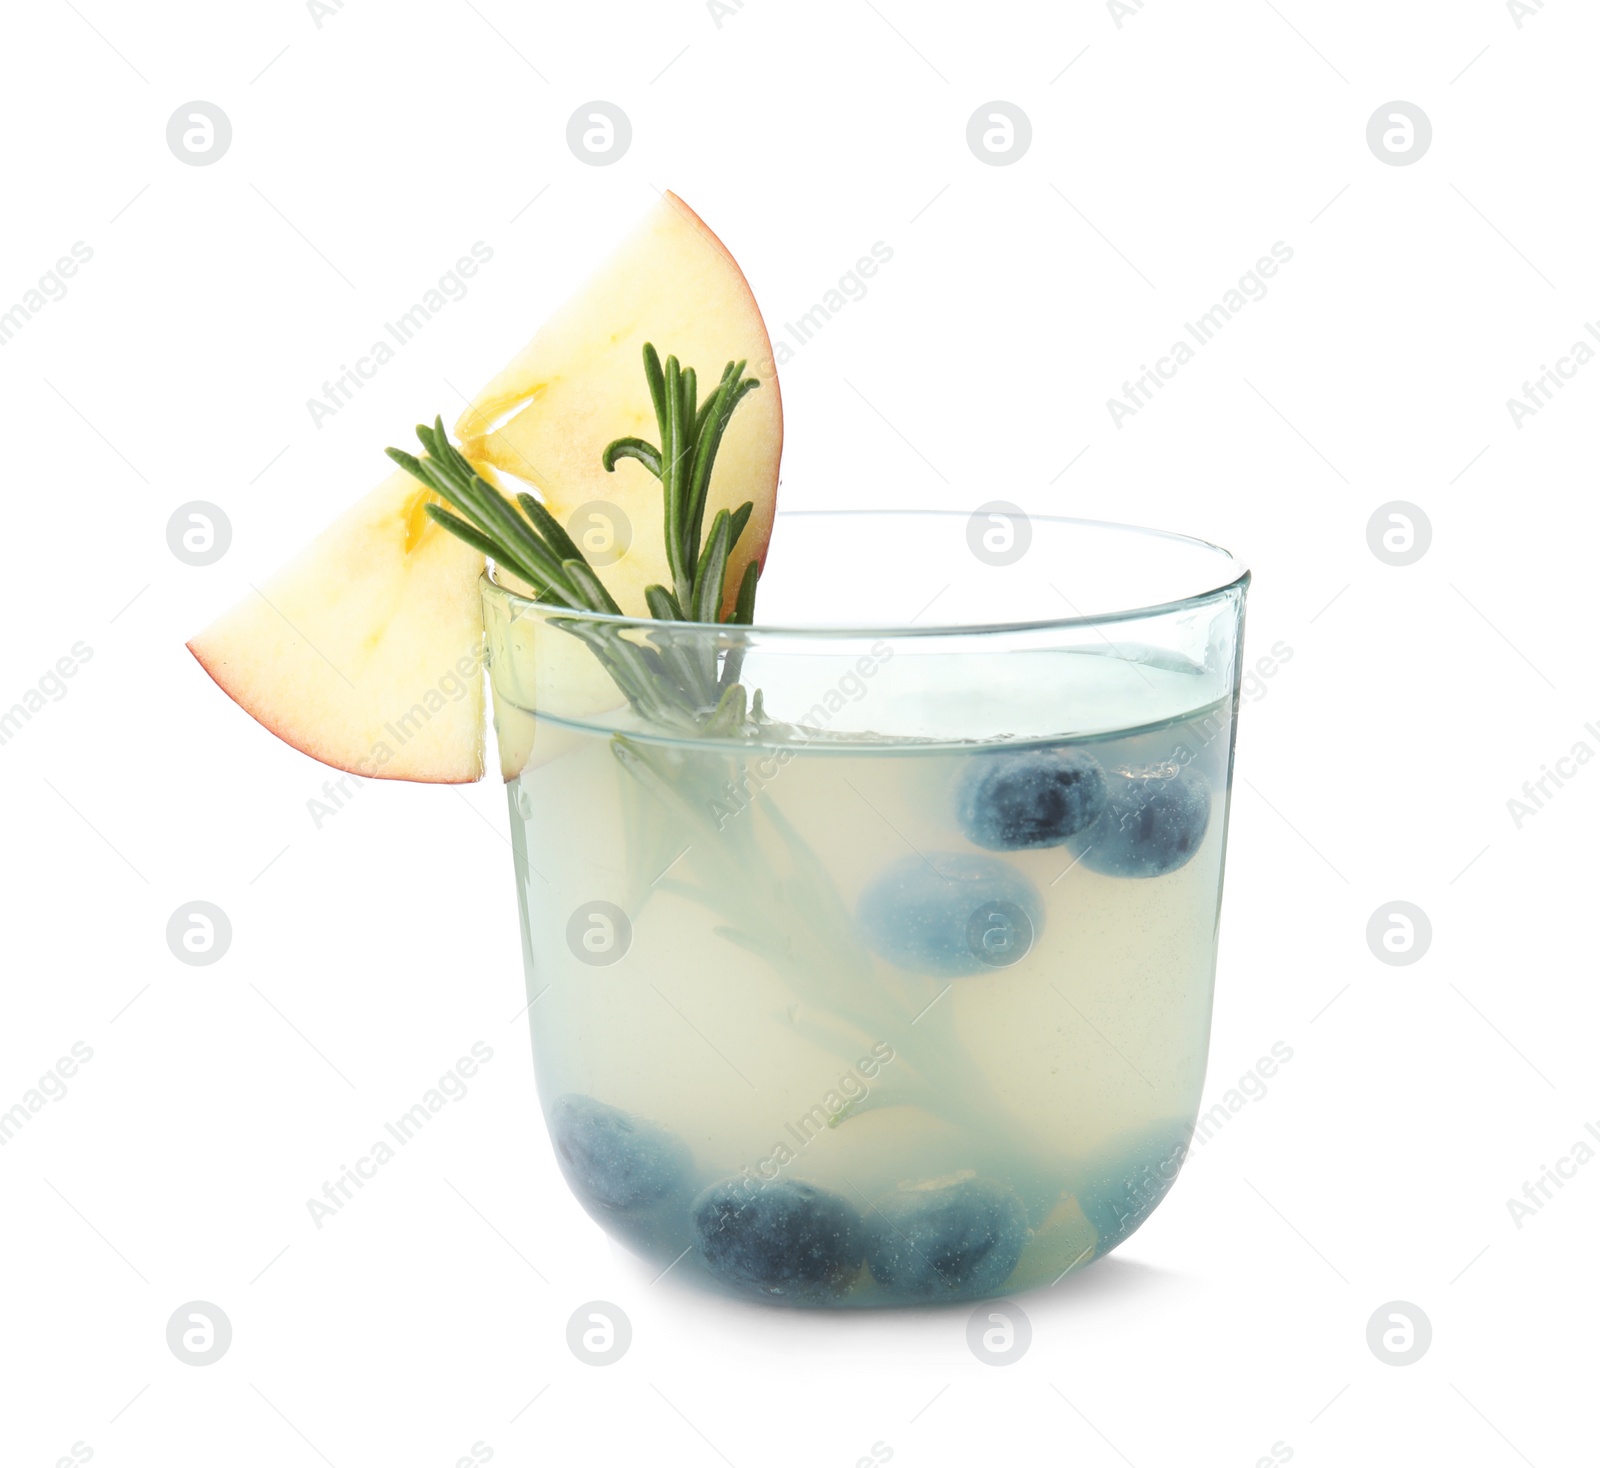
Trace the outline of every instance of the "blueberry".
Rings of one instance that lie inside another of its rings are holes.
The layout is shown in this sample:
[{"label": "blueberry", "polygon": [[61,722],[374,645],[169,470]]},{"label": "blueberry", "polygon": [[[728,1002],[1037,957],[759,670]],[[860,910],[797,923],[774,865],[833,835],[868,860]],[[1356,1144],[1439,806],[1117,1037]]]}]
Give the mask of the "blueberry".
[{"label": "blueberry", "polygon": [[982,752],[969,758],[957,787],[957,816],[963,832],[976,845],[998,852],[1060,845],[1096,820],[1106,801],[1106,780],[1098,762],[1088,753],[1068,748],[1012,752]]},{"label": "blueberry", "polygon": [[1026,1213],[1020,1200],[1008,1189],[993,1183],[972,1179],[930,1187],[903,1188],[877,1201],[866,1222],[866,1261],[874,1279],[889,1294],[906,1299],[969,1298],[997,1293],[1014,1270],[1028,1236]]},{"label": "blueberry", "polygon": [[574,1192],[590,1211],[608,1215],[647,1208],[681,1188],[692,1162],[686,1145],[658,1126],[588,1096],[569,1094],[559,1097],[549,1109],[547,1119],[560,1166]]},{"label": "blueberry", "polygon": [[803,1182],[782,1180],[762,1186],[736,1177],[711,1185],[692,1203],[691,1214],[701,1255],[712,1274],[726,1283],[770,1295],[805,1297],[841,1287],[855,1273],[862,1259],[862,1224],[856,1211],[847,1200]]},{"label": "blueberry", "polygon": [[897,966],[923,975],[955,977],[1008,966],[1026,956],[1043,925],[1044,907],[1037,890],[1027,877],[999,859],[974,854],[936,853],[929,856],[911,855],[893,864],[864,893],[857,913],[869,948]]},{"label": "blueberry", "polygon": [[1079,1206],[1097,1232],[1097,1258],[1111,1251],[1144,1223],[1169,1190],[1187,1153],[1190,1127],[1167,1121],[1151,1127],[1129,1143],[1099,1158],[1089,1167],[1077,1190]]},{"label": "blueberry", "polygon": [[1163,876],[1184,866],[1199,848],[1208,828],[1211,805],[1210,789],[1204,779],[1195,773],[1168,765],[1134,773],[1107,772],[1107,800],[1096,822],[1068,843],[1083,866],[1102,875],[1139,878]]}]

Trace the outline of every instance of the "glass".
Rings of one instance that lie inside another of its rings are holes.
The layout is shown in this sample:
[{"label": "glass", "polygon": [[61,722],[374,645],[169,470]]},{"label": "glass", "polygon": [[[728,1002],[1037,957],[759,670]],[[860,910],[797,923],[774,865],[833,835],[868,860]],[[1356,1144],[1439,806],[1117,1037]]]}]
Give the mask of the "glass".
[{"label": "glass", "polygon": [[[1192,539],[1091,522],[1024,517],[1003,507],[995,513],[780,513],[752,628],[575,615],[484,582],[495,721],[510,800],[531,1029],[540,1097],[562,1172],[590,1215],[632,1250],[709,1288],[789,1304],[863,1307],[974,1299],[1046,1285],[1112,1250],[1147,1219],[1178,1173],[1199,1107],[1208,1043],[1248,573],[1225,551]],[[623,697],[594,648],[645,666],[732,668],[766,719],[756,734],[700,728]]]}]

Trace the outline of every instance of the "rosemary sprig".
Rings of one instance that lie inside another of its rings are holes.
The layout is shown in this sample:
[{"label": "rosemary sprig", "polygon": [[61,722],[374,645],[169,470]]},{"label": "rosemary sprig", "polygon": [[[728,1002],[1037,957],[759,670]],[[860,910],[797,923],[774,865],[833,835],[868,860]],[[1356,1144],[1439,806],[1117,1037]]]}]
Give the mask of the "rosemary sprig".
[{"label": "rosemary sprig", "polygon": [[[643,347],[644,366],[662,444],[658,447],[636,437],[619,438],[606,447],[601,460],[607,472],[614,472],[619,459],[634,458],[663,484],[664,540],[673,588],[652,587],[662,606],[674,609],[672,620],[715,622],[723,598],[726,561],[754,510],[749,501],[731,513],[721,510],[713,520],[705,564],[700,554],[704,517],[715,458],[732,417],[743,397],[760,386],[760,379],[744,377],[745,361],[727,363],[717,387],[703,403],[697,403],[697,377],[693,368],[683,369],[674,355],[662,363],[652,343]],[[739,602],[753,599],[756,571],[752,561],[740,585]],[[718,535],[726,534],[726,546],[719,545]],[[652,616],[661,617],[652,599]],[[729,621],[737,621],[738,603]]]},{"label": "rosemary sprig", "polygon": [[[685,747],[663,747],[616,732],[609,743],[634,788],[665,819],[666,841],[648,843],[665,853],[685,830],[693,835],[680,876],[665,877],[653,856],[638,879],[642,901],[654,890],[695,900],[720,920],[714,934],[767,960],[796,996],[787,1021],[797,1034],[850,1060],[864,1044],[893,1035],[900,1058],[893,1081],[833,1120],[835,1125],[871,1106],[914,1105],[976,1134],[991,1161],[1005,1153],[993,1141],[1014,1129],[1006,1111],[959,1049],[951,1005],[932,1011],[931,981],[877,981],[828,869],[764,789],[752,801],[769,830],[759,835],[753,818],[726,826],[713,813],[743,776],[742,755],[728,744],[747,739],[804,743],[804,732],[773,721],[740,681],[743,647],[718,648],[702,631],[685,637],[680,624],[752,625],[758,574],[753,560],[741,578],[732,610],[722,619],[729,560],[754,511],[752,502],[704,521],[716,456],[735,410],[760,381],[744,377],[745,362],[729,362],[711,395],[700,402],[695,371],[645,345],[644,366],[659,429],[659,446],[631,436],[608,444],[601,461],[609,473],[626,457],[637,461],[662,484],[666,556],[671,584],[646,587],[646,607],[659,628],[640,643],[636,628],[555,615],[550,624],[584,640],[650,726],[685,729],[701,737]],[[391,448],[388,455],[446,502],[425,507],[432,519],[534,588],[540,603],[576,611],[618,615],[618,605],[570,535],[531,494],[518,493],[513,503],[473,468],[436,421],[416,429],[424,457]],[[913,1037],[908,1026],[930,1016]],[[968,1076],[959,1088],[943,1079]]]},{"label": "rosemary sprig", "polygon": [[[665,548],[672,587],[649,585],[644,594],[651,618],[665,622],[751,625],[759,570],[753,560],[746,566],[730,614],[721,618],[729,559],[754,510],[752,501],[714,515],[708,536],[702,537],[710,483],[721,441],[741,400],[761,382],[744,374],[745,361],[728,362],[712,394],[699,402],[696,372],[669,355],[664,365],[653,344],[643,348],[644,367],[661,438],[660,447],[633,436],[613,441],[601,456],[607,473],[624,457],[636,460],[662,482]],[[432,426],[416,427],[424,457],[390,447],[388,456],[446,502],[425,506],[434,521],[533,587],[539,602],[581,611],[619,616],[622,611],[571,536],[537,499],[522,491],[512,505],[451,443],[439,417]],[[727,649],[718,668],[718,652],[699,636],[689,645],[666,630],[648,646],[631,640],[617,627],[553,618],[554,624],[587,642],[635,707],[647,717],[675,724],[710,725],[724,733],[742,729],[760,699],[748,700],[738,681],[743,649]]]}]

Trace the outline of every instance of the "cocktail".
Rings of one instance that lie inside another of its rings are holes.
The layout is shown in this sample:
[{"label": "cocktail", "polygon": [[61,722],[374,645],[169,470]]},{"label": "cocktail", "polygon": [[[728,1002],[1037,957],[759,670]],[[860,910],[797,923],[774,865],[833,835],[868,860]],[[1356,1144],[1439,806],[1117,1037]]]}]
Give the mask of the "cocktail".
[{"label": "cocktail", "polygon": [[[1143,1223],[1176,1178],[1199,1105],[1209,1032],[1247,573],[1223,550],[1182,537],[989,506],[975,513],[774,513],[780,426],[770,348],[756,316],[715,302],[744,288],[693,234],[673,279],[712,270],[687,321],[723,321],[736,357],[703,394],[692,370],[639,337],[666,316],[639,285],[681,220],[652,225],[650,267],[628,249],[468,410],[453,442],[441,423],[419,430],[423,456],[393,452],[406,477],[357,525],[407,568],[448,586],[385,666],[371,631],[295,592],[326,577],[338,536],[268,597],[359,696],[321,682],[313,753],[362,772],[458,779],[471,761],[435,669],[486,652],[501,771],[507,783],[536,1074],[550,1141],[572,1191],[601,1226],[662,1269],[747,1298],[807,1306],[939,1304],[1044,1286],[1106,1254]],[[243,675],[244,607],[196,646],[217,680],[282,733],[283,708]],[[464,564],[482,604],[463,631],[462,597]],[[632,351],[632,387],[614,363]]]},{"label": "cocktail", "polygon": [[[495,723],[520,772],[508,784],[537,1074],[551,1136],[567,1179],[593,1217],[632,1248],[714,1286],[790,1303],[860,1305],[948,1301],[1045,1285],[1113,1249],[1147,1218],[1175,1178],[1198,1107],[1207,1054],[1245,576],[1227,555],[1198,543],[1083,522],[1034,519],[1024,562],[997,569],[970,553],[967,515],[779,515],[763,602],[802,618],[818,564],[837,565],[839,593],[803,622],[727,629],[573,614],[485,585]],[[603,635],[686,665],[736,670],[762,717],[686,728],[596,684],[588,645]],[[858,607],[850,548],[893,543],[918,570],[893,591],[875,582]],[[1049,585],[1059,577],[1095,614],[1072,612]],[[1154,596],[1150,607],[1119,603],[1118,583]],[[931,592],[939,613],[908,624]],[[896,590],[906,615],[884,618]]]}]

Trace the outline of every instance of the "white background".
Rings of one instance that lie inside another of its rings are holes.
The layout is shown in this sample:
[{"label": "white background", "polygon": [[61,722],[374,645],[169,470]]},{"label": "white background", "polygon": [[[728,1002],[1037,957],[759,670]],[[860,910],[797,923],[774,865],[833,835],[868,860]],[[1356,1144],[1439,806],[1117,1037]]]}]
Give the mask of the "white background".
[{"label": "white background", "polygon": [[[0,1109],[81,1041],[94,1057],[0,1152],[0,1460],[45,1468],[79,1445],[101,1464],[453,1465],[478,1443],[508,1462],[851,1465],[882,1443],[897,1463],[1254,1464],[1280,1444],[1300,1464],[1591,1462],[1600,1165],[1585,1167],[1518,1229],[1506,1204],[1598,1122],[1593,874],[1600,768],[1589,764],[1518,830],[1506,803],[1600,719],[1592,630],[1595,364],[1519,430],[1505,405],[1600,312],[1594,232],[1593,8],[1552,0],[1519,27],[1502,2],[1148,1],[1119,26],[1103,4],[748,3],[719,26],[695,0],[537,7],[496,0],[351,0],[318,27],[302,4],[41,2],[7,16],[0,311],[81,239],[94,258],[0,350],[7,483],[0,706],[9,706],[78,641],[94,655],[0,753],[4,922]],[[1020,1302],[1034,1325],[1029,1354],[998,1370],[968,1352],[965,1311],[821,1318],[684,1295],[612,1249],[562,1186],[535,1108],[502,789],[371,785],[319,831],[306,810],[328,772],[260,730],[210,684],[182,643],[386,472],[380,450],[483,384],[664,187],[681,192],[739,256],[776,334],[880,239],[894,260],[786,369],[784,504],[973,506],[986,500],[1201,533],[1253,565],[1248,652],[1292,651],[1242,714],[1208,1106],[1278,1041],[1295,1057],[1191,1162],[1155,1219],[1112,1259]],[[465,1099],[319,1232],[305,1203],[477,1040],[495,1050]],[[305,402],[478,239],[495,259],[352,404],[316,428]],[[1105,401],[1280,240],[1295,258],[1158,399],[1118,429]],[[198,898],[228,912],[233,946],[215,967],[180,966],[163,939],[169,913]],[[164,540],[172,509],[197,498],[225,507],[235,540],[212,568],[181,565]],[[567,117],[596,97],[628,112],[634,143],[614,167],[586,167],[566,147]],[[1432,949],[1410,968],[1379,964],[1364,938],[1370,914],[1402,898],[1432,918]],[[1011,167],[985,166],[964,140],[972,111],[998,97],[1029,114],[1032,148]],[[1368,516],[1396,498],[1422,506],[1435,536],[1423,560],[1395,569],[1368,550]],[[167,118],[194,98],[222,107],[234,128],[226,157],[190,168],[167,150]],[[1386,167],[1367,147],[1367,118],[1393,98],[1424,109],[1435,137],[1420,162]],[[1367,1319],[1388,1300],[1412,1301],[1433,1323],[1429,1353],[1400,1369],[1368,1350]],[[601,1370],[566,1347],[568,1315],[601,1298],[632,1318],[631,1351]],[[168,1316],[199,1298],[232,1320],[228,1355],[198,1370],[167,1349]]]}]

